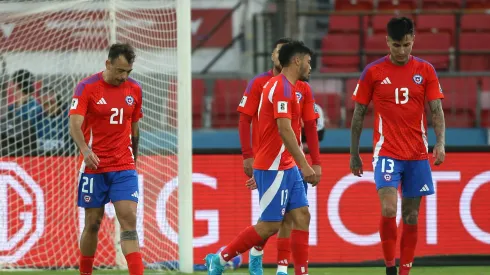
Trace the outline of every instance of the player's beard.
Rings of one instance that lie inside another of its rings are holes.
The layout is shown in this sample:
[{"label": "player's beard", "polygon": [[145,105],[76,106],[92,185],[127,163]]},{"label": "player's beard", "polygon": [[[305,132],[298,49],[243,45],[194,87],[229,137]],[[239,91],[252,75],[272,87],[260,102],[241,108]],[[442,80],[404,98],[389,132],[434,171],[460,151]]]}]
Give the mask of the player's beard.
[{"label": "player's beard", "polygon": [[299,80],[303,81],[307,81],[309,80],[309,76],[310,76],[308,72],[308,69],[305,67],[301,67],[300,70],[300,78]]}]

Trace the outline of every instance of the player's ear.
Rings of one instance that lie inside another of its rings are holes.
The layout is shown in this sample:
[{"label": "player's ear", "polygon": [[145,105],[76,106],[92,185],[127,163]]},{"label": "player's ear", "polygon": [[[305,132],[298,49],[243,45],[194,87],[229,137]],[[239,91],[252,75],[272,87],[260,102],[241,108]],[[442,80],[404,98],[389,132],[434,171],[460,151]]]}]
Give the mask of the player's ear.
[{"label": "player's ear", "polygon": [[111,65],[111,62],[108,58],[105,63],[106,69],[109,70]]}]

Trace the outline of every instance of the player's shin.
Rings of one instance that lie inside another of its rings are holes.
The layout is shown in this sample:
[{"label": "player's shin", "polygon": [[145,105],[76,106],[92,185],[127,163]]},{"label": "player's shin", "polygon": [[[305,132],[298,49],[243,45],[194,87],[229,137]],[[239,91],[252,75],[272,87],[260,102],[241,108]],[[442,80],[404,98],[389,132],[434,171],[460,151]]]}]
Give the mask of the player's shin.
[{"label": "player's shin", "polygon": [[386,217],[382,216],[380,222],[380,235],[385,263],[386,266],[389,267],[395,266],[395,256],[396,248],[397,234],[397,230],[396,217]]},{"label": "player's shin", "polygon": [[279,230],[277,240],[277,274],[288,274],[287,271],[291,256],[291,244],[290,240],[293,222],[292,218],[290,213],[286,213],[286,214]]},{"label": "player's shin", "polygon": [[260,245],[264,242],[264,239],[266,239],[272,235],[277,232],[278,226],[276,223],[264,222],[260,222],[255,226],[250,226],[238,234],[238,235],[233,241],[229,243],[226,247],[220,254],[220,260],[222,265],[234,258],[236,256],[245,252],[255,246]]},{"label": "player's shin", "polygon": [[291,210],[290,213],[293,217],[294,225],[291,235],[290,239],[291,243],[292,257],[294,264],[295,275],[304,275],[308,274],[309,241],[309,233],[310,215],[308,207],[301,207],[296,209]]},{"label": "player's shin", "polygon": [[122,231],[120,236],[121,242],[121,247],[126,259],[128,266],[128,270],[130,275],[142,275],[144,271],[144,267],[141,254],[139,251],[138,236],[136,230],[131,230],[127,231]]},{"label": "player's shin", "polygon": [[92,275],[93,266],[94,260],[94,256],[86,256],[80,255],[79,264],[79,269],[80,275]]},{"label": "player's shin", "polygon": [[404,222],[400,246],[400,275],[408,275],[412,266],[418,237],[418,228],[417,224],[405,224]]},{"label": "player's shin", "polygon": [[100,221],[97,219],[92,220],[87,217],[93,217],[90,215],[86,215],[86,220],[86,224],[82,233],[80,241],[80,252],[79,267],[80,275],[91,275],[93,270],[94,256],[96,251],[98,240],[98,233],[100,226]]}]

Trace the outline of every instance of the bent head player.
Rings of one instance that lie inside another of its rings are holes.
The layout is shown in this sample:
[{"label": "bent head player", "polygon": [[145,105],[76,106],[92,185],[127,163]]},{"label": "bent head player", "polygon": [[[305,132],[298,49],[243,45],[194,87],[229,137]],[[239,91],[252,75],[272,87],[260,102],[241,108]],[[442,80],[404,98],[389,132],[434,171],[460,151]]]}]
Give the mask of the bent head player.
[{"label": "bent head player", "polygon": [[121,229],[121,247],[128,263],[128,268],[131,275],[143,274],[144,267],[139,249],[136,227],[136,212],[138,200],[138,178],[135,168],[138,150],[138,143],[139,131],[138,122],[142,115],[142,90],[140,85],[128,76],[132,70],[135,54],[133,48],[127,44],[115,44],[110,47],[105,70],[82,80],[76,87],[70,110],[70,134],[83,155],[83,159],[80,169],[78,196],[78,206],[85,208],[85,225],[80,242],[80,274],[87,275],[92,274],[92,268],[97,245],[99,227],[104,214],[104,205],[109,202],[113,203]]},{"label": "bent head player", "polygon": [[406,17],[391,19],[387,25],[387,36],[386,40],[390,54],[366,66],[360,78],[352,97],[356,103],[351,128],[350,168],[354,175],[362,176],[362,163],[359,153],[359,140],[368,104],[373,100],[375,121],[373,144],[374,149],[373,166],[376,185],[382,208],[380,227],[380,234],[386,267],[386,274],[396,275],[395,254],[397,235],[396,215],[397,203],[397,189],[400,184],[403,196],[402,203],[403,231],[401,238],[400,275],[408,275],[412,266],[417,239],[418,210],[423,196],[434,194],[434,189],[428,157],[427,124],[424,108],[425,100],[429,101],[437,142],[434,148],[435,165],[441,164],[444,160],[445,124],[441,101],[444,97],[434,68],[428,61],[410,55],[415,39],[413,22]]}]

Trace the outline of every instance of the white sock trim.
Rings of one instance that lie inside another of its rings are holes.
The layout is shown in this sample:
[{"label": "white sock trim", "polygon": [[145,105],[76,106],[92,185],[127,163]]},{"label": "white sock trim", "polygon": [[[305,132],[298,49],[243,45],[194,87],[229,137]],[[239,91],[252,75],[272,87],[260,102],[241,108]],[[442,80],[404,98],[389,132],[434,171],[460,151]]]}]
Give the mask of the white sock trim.
[{"label": "white sock trim", "polygon": [[261,251],[257,250],[254,246],[250,251],[250,254],[253,256],[259,256],[263,255],[264,251],[263,253],[263,250],[259,250]]}]

